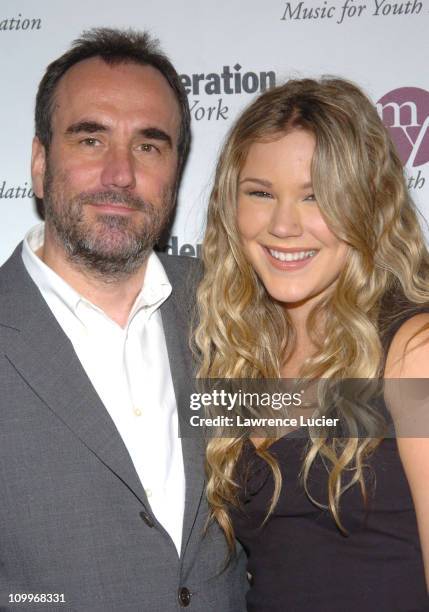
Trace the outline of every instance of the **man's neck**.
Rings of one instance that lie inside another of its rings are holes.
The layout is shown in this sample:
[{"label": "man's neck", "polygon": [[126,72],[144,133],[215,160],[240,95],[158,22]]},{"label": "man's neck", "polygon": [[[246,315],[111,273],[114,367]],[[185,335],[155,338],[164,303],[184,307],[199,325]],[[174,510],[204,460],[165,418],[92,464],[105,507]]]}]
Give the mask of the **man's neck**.
[{"label": "man's neck", "polygon": [[103,278],[103,276],[84,267],[76,265],[68,259],[63,250],[58,246],[46,243],[35,253],[41,260],[83,297],[102,310],[114,321],[123,328],[126,326],[132,307],[143,285],[146,268],[147,260],[133,273],[116,279],[110,278]]}]

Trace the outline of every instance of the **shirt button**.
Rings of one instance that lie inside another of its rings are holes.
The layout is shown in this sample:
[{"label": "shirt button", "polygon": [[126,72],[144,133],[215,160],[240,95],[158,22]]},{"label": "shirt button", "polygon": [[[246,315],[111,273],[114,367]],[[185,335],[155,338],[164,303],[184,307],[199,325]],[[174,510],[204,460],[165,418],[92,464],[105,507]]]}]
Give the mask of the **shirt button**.
[{"label": "shirt button", "polygon": [[154,527],[154,523],[152,519],[149,514],[145,511],[141,511],[139,514],[142,519],[146,524],[149,527]]},{"label": "shirt button", "polygon": [[179,589],[178,596],[181,607],[185,607],[189,606],[191,599],[191,594],[188,588],[184,587],[183,587]]},{"label": "shirt button", "polygon": [[137,416],[141,416],[142,415],[142,411],[138,408],[135,408],[134,410],[134,414]]},{"label": "shirt button", "polygon": [[146,496],[148,497],[148,498],[152,496],[152,490],[150,489],[145,489]]}]

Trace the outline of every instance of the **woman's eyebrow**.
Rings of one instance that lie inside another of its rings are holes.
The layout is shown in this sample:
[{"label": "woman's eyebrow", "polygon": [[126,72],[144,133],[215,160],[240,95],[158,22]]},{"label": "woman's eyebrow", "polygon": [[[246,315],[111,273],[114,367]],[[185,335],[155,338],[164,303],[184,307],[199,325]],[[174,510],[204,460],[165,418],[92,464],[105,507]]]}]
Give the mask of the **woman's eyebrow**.
[{"label": "woman's eyebrow", "polygon": [[240,184],[244,183],[245,182],[251,182],[260,184],[263,186],[268,187],[272,187],[272,183],[269,181],[265,179],[249,177],[246,177],[241,180],[240,179]]}]

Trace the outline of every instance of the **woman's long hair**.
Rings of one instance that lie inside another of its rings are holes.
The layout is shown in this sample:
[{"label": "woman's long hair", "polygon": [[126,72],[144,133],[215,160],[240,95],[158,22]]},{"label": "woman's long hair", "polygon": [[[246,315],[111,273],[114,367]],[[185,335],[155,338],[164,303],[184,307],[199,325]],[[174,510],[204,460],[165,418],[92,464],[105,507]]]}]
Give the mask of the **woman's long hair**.
[{"label": "woman's long hair", "polygon": [[[270,297],[245,257],[237,227],[237,192],[239,176],[252,143],[276,140],[294,129],[304,129],[314,135],[316,142],[311,171],[313,189],[322,214],[330,230],[349,246],[349,255],[333,292],[314,307],[307,321],[308,332],[317,348],[316,354],[305,361],[299,376],[312,379],[378,378],[382,371],[384,358],[379,317],[382,298],[397,289],[411,302],[422,303],[428,300],[429,261],[415,208],[408,194],[402,166],[387,131],[367,97],[353,83],[337,78],[323,78],[318,81],[310,79],[292,80],[263,94],[248,107],[231,130],[219,160],[208,210],[207,230],[203,246],[205,274],[198,291],[199,322],[194,337],[200,360],[199,378],[275,378],[280,376],[284,355],[294,347],[295,333],[285,309]],[[339,509],[341,494],[352,484],[359,483],[364,494],[364,458],[375,445],[372,437],[352,437],[374,414],[347,414],[350,436],[343,440],[333,439],[326,430],[312,436],[302,467],[302,477],[308,494],[307,480],[312,463],[320,455],[328,469],[328,505],[337,525],[342,529]],[[238,486],[234,478],[234,469],[243,447],[243,438],[214,438],[209,441],[207,452],[208,494],[212,515],[224,530],[231,545],[234,540],[227,505],[237,503]],[[274,478],[274,493],[269,513],[277,503],[281,485],[281,475],[277,462],[269,451],[268,439],[256,450],[270,465]],[[318,335],[316,322],[324,320],[323,336]],[[344,483],[345,470],[353,475]]]}]

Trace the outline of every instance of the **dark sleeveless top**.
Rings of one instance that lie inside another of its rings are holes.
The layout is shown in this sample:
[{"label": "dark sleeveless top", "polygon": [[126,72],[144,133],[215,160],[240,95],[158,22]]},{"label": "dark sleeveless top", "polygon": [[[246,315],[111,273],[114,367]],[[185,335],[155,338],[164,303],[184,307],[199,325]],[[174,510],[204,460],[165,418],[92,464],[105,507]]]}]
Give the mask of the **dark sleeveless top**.
[{"label": "dark sleeveless top", "polygon": [[[306,494],[299,475],[309,440],[286,435],[271,445],[269,450],[279,463],[283,481],[280,497],[274,511],[263,526],[273,493],[272,469],[258,456],[252,443],[247,440],[236,468],[236,476],[241,484],[240,509],[231,509],[231,516],[236,536],[248,554],[248,571],[251,577],[247,600],[248,612],[417,612],[429,610],[429,606],[415,512],[408,483],[400,460],[395,439],[384,439],[367,460],[366,478],[368,498],[365,505],[359,486],[353,486],[342,495],[340,504],[341,518],[349,535],[343,535],[328,510],[319,508]],[[318,458],[311,468],[308,484],[311,495],[323,504],[327,503],[327,470]],[[428,309],[417,308],[406,316],[396,318],[385,337],[386,351],[394,334],[408,317]]]}]

